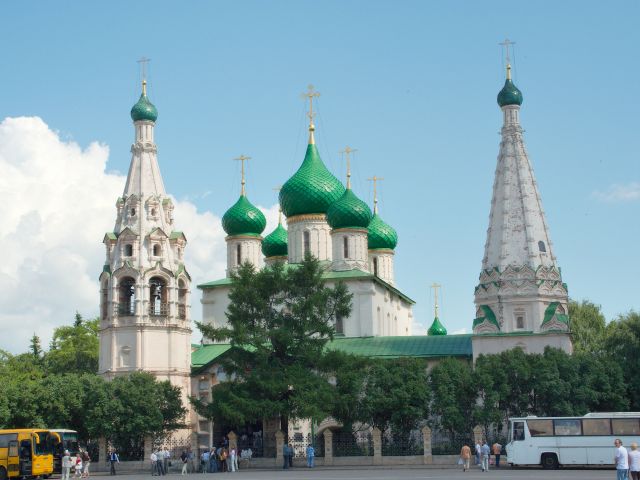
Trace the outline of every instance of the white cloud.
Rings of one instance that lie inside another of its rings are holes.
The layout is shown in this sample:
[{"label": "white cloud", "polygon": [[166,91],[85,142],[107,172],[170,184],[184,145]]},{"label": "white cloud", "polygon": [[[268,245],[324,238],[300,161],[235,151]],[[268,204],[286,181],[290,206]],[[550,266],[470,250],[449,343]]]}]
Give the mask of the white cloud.
[{"label": "white cloud", "polygon": [[459,329],[449,333],[451,335],[465,334],[469,333],[467,328],[462,328],[460,329]]},{"label": "white cloud", "polygon": [[[5,118],[0,124],[0,253],[0,348],[15,352],[25,351],[30,337],[35,331],[47,346],[55,327],[72,322],[76,310],[88,317],[98,315],[99,292],[97,279],[104,262],[103,234],[113,228],[116,213],[115,201],[123,192],[125,177],[121,174],[106,171],[109,147],[95,142],[83,149],[75,142],[64,140],[38,117]],[[198,212],[194,204],[186,200],[175,200],[175,216],[177,227],[183,229],[189,243],[185,252],[185,262],[193,280],[193,310],[195,320],[200,318],[199,294],[196,284],[224,276],[226,261],[224,234],[219,217],[209,212]],[[267,233],[277,224],[277,205],[263,210],[269,222]]]},{"label": "white cloud", "polygon": [[613,184],[605,192],[597,191],[592,194],[600,200],[608,202],[627,202],[640,200],[640,182],[631,182],[627,184]]}]

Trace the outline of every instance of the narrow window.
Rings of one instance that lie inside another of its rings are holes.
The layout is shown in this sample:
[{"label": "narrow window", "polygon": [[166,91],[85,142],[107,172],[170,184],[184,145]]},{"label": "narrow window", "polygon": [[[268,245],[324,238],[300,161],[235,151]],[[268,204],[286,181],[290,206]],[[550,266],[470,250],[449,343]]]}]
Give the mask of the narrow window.
[{"label": "narrow window", "polygon": [[161,249],[159,244],[155,244],[153,247],[153,255],[157,257],[158,255],[159,257],[161,253]]},{"label": "narrow window", "polygon": [[543,241],[539,241],[538,244],[540,253],[541,252],[546,252],[546,247],[544,242]]},{"label": "narrow window", "polygon": [[237,244],[236,249],[236,261],[237,265],[240,265],[242,261],[242,248],[241,244]]},{"label": "narrow window", "polygon": [[108,314],[108,283],[109,282],[105,281],[102,286],[102,293],[101,312],[102,320],[107,320]]},{"label": "narrow window", "polygon": [[378,276],[378,259],[379,258],[375,257],[373,259],[373,272],[374,276]]},{"label": "narrow window", "polygon": [[348,259],[349,257],[349,250],[348,237],[344,236],[346,237],[343,237],[343,255],[344,259]]},{"label": "narrow window", "polygon": [[133,254],[133,248],[132,244],[126,244],[125,247],[125,256],[127,257],[131,257]]},{"label": "narrow window", "polygon": [[166,316],[168,313],[168,306],[166,282],[162,277],[154,277],[150,279],[149,286],[149,297],[150,301],[149,306],[149,314],[152,316]]},{"label": "narrow window", "polygon": [[516,318],[516,328],[519,329],[524,329],[524,316],[520,315],[519,314]]},{"label": "narrow window", "polygon": [[337,316],[335,326],[336,334],[344,334],[344,322],[342,317],[341,316]]},{"label": "narrow window", "polygon": [[135,217],[136,215],[136,210],[135,208],[131,208],[130,214],[131,212],[131,217]]},{"label": "narrow window", "polygon": [[303,252],[305,255],[310,252],[310,234],[308,231],[304,231],[303,234]]},{"label": "narrow window", "polygon": [[154,217],[155,217],[156,213],[156,209],[154,208],[152,208],[151,211],[151,216]]}]

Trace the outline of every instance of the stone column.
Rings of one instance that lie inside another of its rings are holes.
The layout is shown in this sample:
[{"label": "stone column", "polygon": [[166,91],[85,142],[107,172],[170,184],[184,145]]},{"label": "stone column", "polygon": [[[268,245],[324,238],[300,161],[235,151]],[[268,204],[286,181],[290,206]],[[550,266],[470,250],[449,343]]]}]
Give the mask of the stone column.
[{"label": "stone column", "polygon": [[333,458],[332,441],[333,433],[329,428],[323,431],[325,451],[324,454],[324,466],[328,466],[333,465]]},{"label": "stone column", "polygon": [[276,467],[283,465],[284,461],[283,451],[284,443],[284,434],[280,429],[275,433],[276,443]]},{"label": "stone column", "polygon": [[373,465],[382,465],[382,448],[381,431],[375,426],[372,430],[373,450]]},{"label": "stone column", "polygon": [[144,458],[141,460],[145,461],[149,459],[153,450],[153,441],[152,437],[145,437],[144,440]]},{"label": "stone column", "polygon": [[473,430],[473,435],[474,445],[478,444],[482,444],[483,434],[483,428],[479,425],[477,425]]},{"label": "stone column", "polygon": [[433,463],[431,430],[428,426],[424,426],[421,430],[423,435],[423,444],[424,448],[423,459],[423,464],[431,464]]},{"label": "stone column", "polygon": [[229,441],[229,450],[234,449],[236,450],[236,454],[237,452],[237,434],[234,433],[236,432],[230,431],[227,436]]},{"label": "stone column", "polygon": [[108,461],[109,456],[108,458],[107,442],[105,438],[101,436],[98,440],[98,464],[102,463],[106,465]]}]

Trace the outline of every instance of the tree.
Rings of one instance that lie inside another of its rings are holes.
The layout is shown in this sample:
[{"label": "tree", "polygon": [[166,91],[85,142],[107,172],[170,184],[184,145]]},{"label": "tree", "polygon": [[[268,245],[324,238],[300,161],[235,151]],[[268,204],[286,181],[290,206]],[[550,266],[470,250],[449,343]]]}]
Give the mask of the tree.
[{"label": "tree", "polygon": [[99,345],[98,335],[99,317],[92,320],[84,320],[80,314],[76,313],[74,324],[70,326],[63,326],[55,329],[50,349],[45,356],[45,361],[48,371],[52,373],[73,373],[78,374],[89,373],[96,374],[98,369]]},{"label": "tree", "polygon": [[601,311],[601,306],[586,300],[579,302],[571,300],[569,303],[569,314],[572,337],[573,348],[576,353],[600,353],[603,351],[606,332],[606,320]]},{"label": "tree", "polygon": [[336,318],[349,316],[351,296],[342,282],[330,287],[324,283],[321,264],[309,254],[299,266],[277,264],[258,271],[250,264],[244,264],[233,274],[227,314],[228,326],[217,328],[210,325],[197,324],[205,337],[219,341],[228,341],[232,347],[222,364],[231,380],[212,388],[212,402],[205,406],[196,399],[191,399],[197,409],[206,416],[228,424],[241,424],[258,419],[282,417],[285,424],[287,418],[323,418],[330,413],[334,389],[329,382],[329,372],[322,371],[326,343],[333,338]]},{"label": "tree", "polygon": [[630,408],[635,411],[640,410],[640,377],[638,374],[640,367],[640,312],[632,311],[625,314],[621,315],[607,326],[605,345],[606,350],[612,360],[616,363],[621,366],[628,391],[628,397],[630,400]]},{"label": "tree", "polygon": [[30,351],[34,358],[40,361],[42,357],[43,353],[41,346],[41,342],[39,337],[34,333],[30,341]]},{"label": "tree", "polygon": [[373,363],[368,358],[356,356],[337,351],[330,351],[324,359],[326,366],[325,370],[334,372],[335,393],[333,397],[331,416],[341,423],[345,431],[352,431],[354,423],[363,423],[367,421],[365,409],[366,401],[364,394],[365,386]]},{"label": "tree", "polygon": [[472,367],[469,363],[452,358],[446,358],[439,362],[430,372],[430,382],[433,393],[433,401],[431,407],[431,412],[437,419],[435,423],[442,429],[448,432],[452,435],[465,433],[470,435],[474,426],[474,412],[476,404],[477,390],[473,375]]}]

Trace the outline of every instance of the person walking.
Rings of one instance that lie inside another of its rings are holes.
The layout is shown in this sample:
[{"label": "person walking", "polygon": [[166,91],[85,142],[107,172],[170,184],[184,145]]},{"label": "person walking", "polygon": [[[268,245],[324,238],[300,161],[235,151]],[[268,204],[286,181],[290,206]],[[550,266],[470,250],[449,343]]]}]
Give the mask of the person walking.
[{"label": "person walking", "polygon": [[295,453],[295,451],[291,444],[290,443],[288,444],[289,450],[289,467],[293,468],[293,460]]},{"label": "person walking", "polygon": [[170,459],[171,455],[166,446],[161,451],[163,466],[163,474],[166,475],[171,464]]},{"label": "person walking", "polygon": [[234,472],[239,471],[238,470],[237,449],[234,447],[230,449],[229,456],[230,460],[231,472]]},{"label": "person walking", "polygon": [[82,477],[85,478],[89,478],[90,474],[90,470],[91,458],[86,450],[85,450],[83,451],[82,452],[82,458],[84,467],[83,468],[83,472]]},{"label": "person walking", "polygon": [[154,476],[159,475],[158,471],[158,467],[157,462],[158,464],[158,458],[156,453],[152,451],[150,455],[151,467],[152,476]]},{"label": "person walking", "polygon": [[312,444],[309,444],[306,449],[307,465],[308,468],[314,468],[315,450]]},{"label": "person walking", "polygon": [[617,480],[628,480],[629,461],[629,457],[626,448],[622,445],[622,441],[619,439],[615,439],[614,444],[616,448],[614,458],[614,462],[616,466]]},{"label": "person walking", "polygon": [[489,468],[489,464],[490,448],[485,438],[481,447],[481,459],[482,471],[484,472],[488,472]]},{"label": "person walking", "polygon": [[61,460],[61,480],[69,480],[71,468],[73,465],[72,459],[68,450],[64,450],[64,455]]},{"label": "person walking", "polygon": [[116,471],[115,464],[120,462],[119,461],[119,457],[116,451],[112,449],[110,452],[109,456],[110,468],[110,475],[116,475]]},{"label": "person walking", "polygon": [[481,466],[481,443],[479,442],[477,442],[475,446],[475,463],[477,466]]},{"label": "person walking", "polygon": [[628,456],[629,470],[631,474],[633,480],[640,480],[640,450],[638,450],[638,444],[634,441],[630,446],[630,451],[628,452]]},{"label": "person walking", "polygon": [[80,478],[82,477],[83,469],[83,464],[82,457],[80,452],[78,452],[75,458],[75,478]]},{"label": "person walking", "polygon": [[460,457],[462,461],[463,468],[463,472],[465,472],[469,470],[470,466],[471,450],[469,446],[465,444],[462,448],[460,453]]},{"label": "person walking", "polygon": [[211,473],[217,473],[218,471],[218,459],[215,447],[212,447],[209,454],[209,467],[208,472]]},{"label": "person walking", "polygon": [[202,453],[201,458],[201,473],[206,473],[207,471],[209,461],[210,457],[210,453],[209,450],[206,450]]},{"label": "person walking", "polygon": [[283,448],[283,469],[289,469],[289,445],[284,443]]},{"label": "person walking", "polygon": [[186,452],[187,451],[183,451],[180,457],[180,458],[182,462],[182,466],[181,475],[183,476],[187,474],[188,466],[188,456]]},{"label": "person walking", "polygon": [[187,451],[188,460],[189,466],[189,473],[194,473],[195,471],[195,463],[194,454],[190,447]]},{"label": "person walking", "polygon": [[500,459],[501,455],[502,445],[500,444],[496,441],[492,446],[492,452],[495,458],[495,467],[498,468],[500,467]]}]

